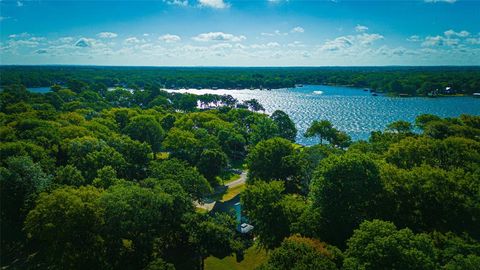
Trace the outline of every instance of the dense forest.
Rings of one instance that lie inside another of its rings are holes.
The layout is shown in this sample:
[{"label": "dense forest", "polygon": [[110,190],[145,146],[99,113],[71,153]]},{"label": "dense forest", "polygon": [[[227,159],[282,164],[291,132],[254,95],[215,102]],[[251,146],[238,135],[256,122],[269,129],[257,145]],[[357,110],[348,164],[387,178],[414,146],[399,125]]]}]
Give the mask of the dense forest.
[{"label": "dense forest", "polygon": [[[312,123],[305,136],[318,138],[318,145],[307,147],[294,143],[297,131],[289,116],[280,110],[268,115],[257,112],[264,109],[255,99],[240,103],[230,96],[174,94],[161,91],[155,85],[163,80],[182,80],[187,85],[207,82],[218,76],[208,68],[194,76],[192,71],[152,69],[103,69],[92,67],[31,67],[27,74],[16,67],[2,67],[2,91],[0,95],[0,118],[1,266],[8,269],[203,269],[205,258],[234,255],[240,261],[245,250],[253,245],[260,250],[268,250],[268,256],[258,270],[286,269],[480,269],[480,117],[467,115],[445,119],[432,115],[418,115],[414,126],[404,121],[393,122],[383,131],[374,131],[367,141],[352,142],[348,134],[335,128],[327,119],[319,119]],[[248,170],[246,188],[240,195],[244,214],[254,227],[252,235],[245,236],[237,231],[238,221],[228,212],[207,213],[195,208],[214,193],[229,172],[238,167]],[[259,79],[263,86],[276,87],[273,82],[278,78],[279,87],[299,82],[313,84],[304,77],[293,80],[300,72],[290,68],[278,73],[271,70],[223,69],[237,79],[229,83],[251,84],[255,73],[272,80],[272,85],[266,84],[267,79]],[[434,71],[350,71],[334,69],[304,72],[308,74],[339,73],[338,78],[377,76],[386,80],[395,77],[400,81]],[[445,78],[478,84],[478,71],[467,69],[463,71],[441,71],[434,78]],[[120,88],[107,92],[107,85],[119,83],[136,84],[144,90],[131,92]],[[43,94],[29,93],[24,86],[55,85],[52,92]],[[231,79],[226,74],[219,87]],[[311,75],[310,80],[324,80],[316,75]]]},{"label": "dense forest", "polygon": [[28,87],[47,87],[57,84],[73,89],[83,83],[93,84],[94,83],[108,87],[120,86],[135,89],[140,89],[152,85],[169,88],[223,88],[227,89],[244,88],[263,88],[267,89],[293,87],[297,84],[322,84],[351,86],[370,89],[380,92],[408,95],[467,94],[480,92],[480,67],[295,67],[275,68],[271,67],[259,68],[199,67],[112,67],[90,66],[0,66],[0,87],[15,84],[22,84]]}]

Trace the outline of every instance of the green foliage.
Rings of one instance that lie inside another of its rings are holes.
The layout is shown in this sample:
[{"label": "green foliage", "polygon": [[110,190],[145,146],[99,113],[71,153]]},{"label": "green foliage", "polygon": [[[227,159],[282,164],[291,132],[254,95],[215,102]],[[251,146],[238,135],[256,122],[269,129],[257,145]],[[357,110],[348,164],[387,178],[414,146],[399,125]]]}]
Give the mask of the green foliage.
[{"label": "green foliage", "polygon": [[107,260],[114,268],[133,269],[138,269],[143,267],[151,261],[151,256],[154,246],[166,248],[167,244],[176,241],[175,236],[175,231],[184,213],[180,207],[175,208],[174,199],[172,195],[156,190],[141,187],[133,185],[119,185],[113,186],[101,197],[100,204],[105,210],[105,242],[107,253]]},{"label": "green foliage", "polygon": [[174,268],[173,264],[167,263],[162,259],[160,258],[155,259],[149,263],[145,269],[146,270],[175,270],[175,266]]},{"label": "green foliage", "polygon": [[82,187],[78,189],[70,187],[65,187],[55,190],[49,194],[45,193],[41,194],[34,209],[28,213],[25,223],[25,229],[31,242],[38,252],[33,259],[33,265],[44,268],[93,269],[103,268],[105,262],[104,241],[100,234],[103,223],[103,210],[99,205],[100,191],[92,187]]},{"label": "green foliage", "polygon": [[191,238],[190,240],[195,248],[196,253],[201,257],[203,267],[203,260],[210,255],[220,258],[223,258],[235,252],[240,251],[242,244],[236,237],[235,229],[236,225],[234,218],[225,213],[218,213],[212,216],[214,217],[204,216],[195,216],[187,222],[191,223],[194,222],[195,226],[189,226],[190,231],[189,233]]},{"label": "green foliage", "polygon": [[228,160],[226,155],[223,151],[215,149],[209,150],[211,149],[207,149],[202,151],[202,152],[197,163],[197,167],[200,173],[201,173],[210,181],[211,185],[216,185],[216,177],[219,176],[224,169],[228,164]]},{"label": "green foliage", "polygon": [[386,160],[400,168],[408,169],[425,164],[445,169],[461,168],[468,171],[475,171],[480,163],[480,142],[469,139],[453,137],[442,140],[438,140],[425,137],[416,138],[408,137],[396,143],[391,145],[386,154]]},{"label": "green foliage", "polygon": [[271,249],[280,245],[284,237],[290,235],[291,229],[305,208],[305,202],[300,198],[293,196],[283,196],[284,188],[283,183],[278,181],[273,181],[268,183],[261,181],[256,181],[253,185],[249,185],[246,190],[242,193],[241,198],[242,205],[247,215],[252,221],[255,226],[255,231],[258,235],[259,244],[267,249]]},{"label": "green foliage", "polygon": [[395,210],[390,215],[391,220],[402,226],[406,226],[417,231],[427,231],[436,230],[445,232],[452,231],[459,233],[467,232],[478,237],[478,230],[480,217],[476,203],[480,189],[480,184],[478,172],[473,174],[466,173],[462,170],[447,171],[442,169],[424,165],[410,170],[397,169],[393,166],[382,166],[382,178],[388,191],[389,200]]},{"label": "green foliage", "polygon": [[[61,67],[21,67],[1,67],[0,120],[1,264],[7,268],[72,269],[199,269],[210,254],[221,257],[241,252],[244,246],[235,232],[236,220],[226,215],[212,216],[195,212],[193,200],[201,201],[213,191],[205,176],[215,185],[215,179],[229,163],[243,164],[246,154],[249,173],[248,188],[241,195],[244,212],[261,247],[273,250],[265,269],[334,269],[343,267],[352,269],[477,269],[479,264],[480,117],[463,115],[458,118],[441,118],[431,115],[417,116],[415,133],[409,123],[400,121],[390,124],[385,131],[372,132],[370,140],[353,143],[347,133],[337,130],[327,121],[314,122],[305,135],[318,137],[329,144],[304,147],[293,144],[297,132],[294,124],[285,112],[277,111],[270,116],[253,112],[265,110],[255,99],[240,104],[232,96],[177,94],[160,91],[161,87],[216,87],[230,88],[257,87],[274,88],[291,86],[296,83],[356,85],[389,92],[424,95],[451,85],[465,94],[477,89],[478,68],[373,68],[349,69],[288,68],[218,69],[184,68],[153,69]],[[69,89],[56,85],[50,94],[30,94],[24,86],[45,86],[59,81],[66,83]],[[361,222],[374,218],[388,220],[405,229],[398,230],[391,222]],[[332,243],[344,248],[347,240],[346,261]],[[295,232],[313,238],[291,237]]]},{"label": "green foliage", "polygon": [[142,179],[146,176],[145,173],[148,164],[152,158],[152,151],[150,146],[146,142],[142,143],[127,136],[112,136],[108,139],[107,143],[122,155],[125,160],[126,164],[125,169],[120,172],[122,177],[129,179]]},{"label": "green foliage", "polygon": [[253,145],[257,144],[263,140],[267,140],[271,138],[276,137],[279,132],[279,128],[275,122],[271,119],[265,116],[261,115],[256,115],[252,117],[253,122],[250,126],[249,143]]},{"label": "green foliage", "polygon": [[318,136],[320,140],[320,144],[322,144],[324,139],[334,146],[342,148],[349,146],[351,143],[351,139],[349,135],[342,131],[337,130],[328,120],[324,120],[318,121],[314,120],[303,136],[308,137],[306,138]]},{"label": "green foliage", "polygon": [[320,144],[322,144],[324,139],[329,140],[333,135],[333,127],[331,123],[327,120],[322,120],[320,121],[313,121],[311,125],[307,130],[304,135],[306,138],[311,137],[318,136],[320,141]]},{"label": "green foliage", "polygon": [[269,256],[268,261],[258,269],[265,270],[304,270],[317,269],[332,270],[339,269],[335,263],[337,260],[341,261],[341,251],[315,239],[308,238],[297,236],[291,236],[283,241],[280,247],[276,248]]},{"label": "green foliage", "polygon": [[67,185],[76,186],[78,187],[83,185],[87,183],[86,182],[80,171],[74,166],[70,165],[66,165],[66,166],[58,168],[54,179],[54,183],[60,185]]},{"label": "green foliage", "polygon": [[253,111],[265,111],[264,107],[258,102],[259,101],[255,99],[251,99],[243,102],[243,104]]},{"label": "green foliage", "polygon": [[200,146],[201,142],[195,138],[195,136],[192,132],[183,130],[176,128],[172,128],[167,134],[166,138],[163,142],[163,146],[166,150],[170,152],[172,156],[181,159],[188,161],[191,163],[195,163],[200,153]]},{"label": "green foliage", "polygon": [[480,256],[480,242],[476,241],[468,236],[469,235],[458,236],[450,232],[445,234],[435,232],[431,234],[431,236],[437,249],[437,254],[438,260],[443,269],[461,269],[472,270],[478,268]]},{"label": "green foliage", "polygon": [[141,142],[145,142],[149,144],[154,152],[158,152],[161,148],[161,144],[164,137],[164,132],[161,126],[153,116],[141,115],[132,118],[129,124],[125,127],[124,132],[132,138]]},{"label": "green foliage", "polygon": [[353,153],[339,156],[331,156],[322,160],[315,175],[312,183],[310,196],[314,207],[320,212],[320,237],[330,243],[342,247],[355,228],[364,220],[375,217],[379,214],[382,200],[381,196],[383,188],[380,178],[379,168],[373,160],[367,156]]},{"label": "green foliage", "polygon": [[434,269],[438,269],[433,242],[426,234],[415,234],[409,229],[404,229],[398,230],[393,223],[379,220],[364,221],[348,241],[348,247],[345,253],[344,269]]},{"label": "green foliage", "polygon": [[194,168],[189,166],[187,163],[177,159],[169,159],[164,161],[155,161],[150,164],[148,176],[161,180],[171,180],[181,185],[184,190],[192,197],[192,199],[201,201],[213,191],[208,181]]},{"label": "green foliage", "polygon": [[[458,93],[473,93],[479,89],[478,79],[479,75],[479,67],[353,67],[333,68],[329,67],[249,68],[226,68],[178,67],[158,68],[118,67],[114,68],[96,67],[83,67],[5,66],[0,69],[2,76],[0,82],[2,86],[21,83],[29,87],[39,87],[52,85],[58,81],[68,82],[67,86],[77,92],[90,88],[103,96],[113,91],[106,92],[103,85],[114,86],[120,82],[133,88],[141,87],[153,97],[159,95],[158,85],[164,85],[169,88],[181,88],[216,87],[220,89],[253,87],[258,88],[277,88],[292,87],[296,84],[329,85],[351,85],[362,88],[367,87],[375,90],[399,93],[425,95],[437,89],[443,89],[447,86],[453,86]],[[81,82],[87,82],[88,86]]]},{"label": "green foliage", "polygon": [[97,177],[92,181],[92,185],[98,188],[101,188],[106,189],[118,183],[117,174],[117,172],[110,166],[105,166],[97,171]]},{"label": "green foliage", "polygon": [[264,180],[286,180],[291,173],[290,168],[285,162],[285,158],[293,154],[294,150],[292,143],[286,139],[280,138],[274,138],[264,141],[262,141],[252,148],[247,158],[247,163],[249,170],[249,178],[252,179],[258,178]]},{"label": "green foliage", "polygon": [[83,137],[67,141],[63,147],[68,163],[73,165],[81,171],[89,184],[95,177],[98,169],[100,169],[106,166],[110,166],[117,171],[123,171],[126,165],[124,157],[114,149],[110,147],[102,140],[91,137]]},{"label": "green foliage", "polygon": [[400,120],[391,123],[387,125],[387,130],[392,132],[401,133],[409,133],[412,131],[412,127],[410,123],[410,122]]},{"label": "green foliage", "polygon": [[286,113],[280,110],[276,110],[270,117],[275,123],[278,127],[279,131],[278,136],[294,142],[297,134],[297,130],[294,123],[289,117]]}]

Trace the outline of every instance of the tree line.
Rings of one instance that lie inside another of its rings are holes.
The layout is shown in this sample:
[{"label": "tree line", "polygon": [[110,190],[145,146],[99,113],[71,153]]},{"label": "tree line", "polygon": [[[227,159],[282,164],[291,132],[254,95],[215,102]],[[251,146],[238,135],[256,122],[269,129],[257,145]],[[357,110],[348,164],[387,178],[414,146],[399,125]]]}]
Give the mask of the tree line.
[{"label": "tree line", "polygon": [[83,66],[0,66],[0,87],[15,84],[22,84],[28,87],[47,87],[55,84],[59,84],[73,90],[83,83],[93,84],[94,83],[108,87],[120,86],[135,89],[142,89],[150,85],[156,85],[168,88],[223,88],[227,89],[244,88],[259,88],[268,89],[293,87],[297,84],[321,84],[350,86],[362,88],[369,88],[376,91],[386,93],[423,96],[434,94],[471,94],[480,90],[480,69],[476,67],[314,67],[264,68],[227,68],[151,67],[117,67]]}]

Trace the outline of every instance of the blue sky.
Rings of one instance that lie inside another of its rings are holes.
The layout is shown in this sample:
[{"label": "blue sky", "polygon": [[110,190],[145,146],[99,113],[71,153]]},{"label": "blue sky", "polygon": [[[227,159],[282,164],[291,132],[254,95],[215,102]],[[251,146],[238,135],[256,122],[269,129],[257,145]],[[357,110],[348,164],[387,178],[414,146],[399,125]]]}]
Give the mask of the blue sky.
[{"label": "blue sky", "polygon": [[193,66],[331,66],[394,65],[480,65],[480,0],[351,1],[333,0],[328,1],[266,0],[206,0],[88,1],[68,0],[58,1],[38,0],[34,1],[0,0],[0,64],[57,64],[112,65]]}]

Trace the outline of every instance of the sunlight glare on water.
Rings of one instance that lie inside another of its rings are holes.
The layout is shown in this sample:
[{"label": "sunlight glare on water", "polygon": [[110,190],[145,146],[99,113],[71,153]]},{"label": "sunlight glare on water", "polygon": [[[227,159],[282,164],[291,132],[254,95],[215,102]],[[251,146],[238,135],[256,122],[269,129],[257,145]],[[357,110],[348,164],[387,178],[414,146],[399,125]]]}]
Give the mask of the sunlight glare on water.
[{"label": "sunlight glare on water", "polygon": [[217,90],[206,89],[200,90],[193,89],[175,90],[167,90],[171,92],[187,92],[195,94],[216,94],[220,95],[229,94],[241,101],[255,98],[265,107],[266,113],[270,114],[277,110],[282,110],[288,114],[295,123],[298,129],[297,142],[308,146],[318,142],[314,139],[305,138],[303,134],[313,120],[321,120],[325,119],[331,121],[335,127],[346,132],[355,140],[368,139],[371,131],[383,130],[387,124],[397,120],[405,120],[413,123],[416,116],[422,114],[434,114],[444,117],[456,117],[462,114],[480,115],[480,99],[471,97],[453,97],[433,98],[419,97],[407,98],[389,97],[380,95],[374,96],[370,93],[361,89],[342,87],[315,85],[309,85],[298,88],[277,89],[269,91],[265,90],[225,90],[221,89]]}]

